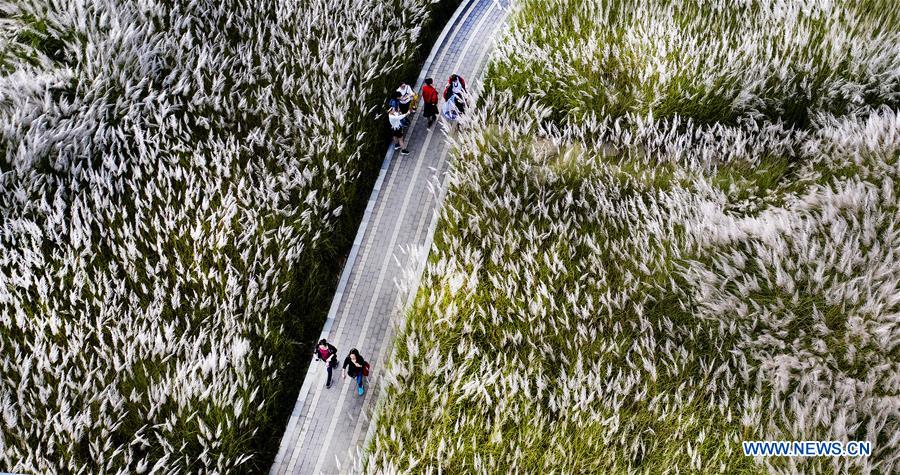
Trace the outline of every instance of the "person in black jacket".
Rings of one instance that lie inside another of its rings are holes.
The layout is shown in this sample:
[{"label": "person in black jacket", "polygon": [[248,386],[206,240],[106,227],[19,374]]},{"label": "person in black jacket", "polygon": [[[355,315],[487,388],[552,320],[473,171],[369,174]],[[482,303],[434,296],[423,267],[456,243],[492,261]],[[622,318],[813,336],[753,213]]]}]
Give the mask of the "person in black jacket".
[{"label": "person in black jacket", "polygon": [[332,379],[333,369],[337,367],[337,349],[325,339],[321,339],[314,351],[314,360],[324,361],[326,364],[327,378],[326,385],[326,389],[331,387],[332,383]]},{"label": "person in black jacket", "polygon": [[368,372],[368,364],[360,354],[358,350],[353,348],[343,362],[343,378],[346,378],[348,375],[355,378],[357,383],[357,391],[360,396],[364,395],[363,378]]}]

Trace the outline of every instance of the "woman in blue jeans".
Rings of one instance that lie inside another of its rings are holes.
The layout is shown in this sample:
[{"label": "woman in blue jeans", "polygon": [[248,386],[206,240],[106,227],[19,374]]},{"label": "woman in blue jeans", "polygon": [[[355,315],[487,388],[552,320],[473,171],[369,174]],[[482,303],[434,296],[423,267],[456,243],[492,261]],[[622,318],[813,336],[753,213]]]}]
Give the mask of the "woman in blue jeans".
[{"label": "woman in blue jeans", "polygon": [[364,395],[363,378],[368,371],[368,364],[360,354],[358,350],[354,348],[350,351],[343,364],[343,377],[345,380],[348,375],[355,378],[357,383],[357,391],[360,396]]}]

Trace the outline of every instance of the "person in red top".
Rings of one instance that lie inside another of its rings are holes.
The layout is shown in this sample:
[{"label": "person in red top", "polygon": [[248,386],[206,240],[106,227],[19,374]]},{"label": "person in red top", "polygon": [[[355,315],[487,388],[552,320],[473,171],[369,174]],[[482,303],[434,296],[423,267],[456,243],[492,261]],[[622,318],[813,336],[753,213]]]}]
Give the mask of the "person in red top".
[{"label": "person in red top", "polygon": [[426,78],[421,91],[424,103],[423,116],[428,119],[427,128],[431,128],[436,120],[438,112],[438,104],[439,96],[437,90],[433,87],[433,78]]},{"label": "person in red top", "polygon": [[333,370],[338,365],[336,356],[338,350],[325,339],[321,339],[318,344],[314,352],[314,360],[324,361],[326,364],[327,377],[326,388],[330,388],[332,384],[332,376]]}]

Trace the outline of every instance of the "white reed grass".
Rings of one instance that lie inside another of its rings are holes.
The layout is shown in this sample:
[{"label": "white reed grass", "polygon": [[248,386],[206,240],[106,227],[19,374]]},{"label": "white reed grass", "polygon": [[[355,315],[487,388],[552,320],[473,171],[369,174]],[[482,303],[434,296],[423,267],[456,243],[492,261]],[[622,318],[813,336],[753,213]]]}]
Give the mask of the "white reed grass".
[{"label": "white reed grass", "polygon": [[[896,5],[882,2],[625,2],[602,0],[542,2],[525,0],[491,64],[488,93],[454,144],[456,153],[442,219],[417,300],[397,344],[388,393],[367,466],[371,472],[433,473],[814,472],[890,473],[900,469],[900,421],[898,347],[900,340],[900,211],[898,204],[900,128],[896,82],[900,53]],[[870,440],[875,452],[868,458],[753,459],[742,456],[741,440]],[[607,83],[584,85],[585,68],[598,74],[625,55],[637,70],[623,85],[638,91],[621,109],[580,107],[613,90]],[[690,73],[687,83],[705,86],[727,79],[726,89],[708,89],[683,104],[667,96],[681,63]],[[802,122],[784,120],[787,103],[799,97],[781,88],[784,81],[803,85]],[[694,104],[743,90],[709,116],[698,114]],[[672,57],[672,40],[686,34],[684,57]],[[861,11],[866,6],[882,6],[883,21]],[[597,62],[574,67],[572,58],[583,53]],[[676,105],[663,114],[657,106],[671,99]],[[732,40],[753,29],[747,44]],[[831,103],[867,91],[835,108]],[[761,87],[775,73],[779,83]],[[623,44],[642,55],[626,56]]]},{"label": "white reed grass", "polygon": [[265,469],[254,464],[258,443],[252,439],[270,419],[282,380],[298,376],[284,373],[285,317],[292,282],[327,277],[297,275],[312,271],[359,174],[362,150],[372,139],[362,132],[384,90],[376,90],[377,79],[396,70],[410,56],[429,2],[423,0],[249,1],[141,2],[60,0],[52,2],[26,0],[0,3],[0,363],[0,469],[23,473],[180,472],[221,472]]}]

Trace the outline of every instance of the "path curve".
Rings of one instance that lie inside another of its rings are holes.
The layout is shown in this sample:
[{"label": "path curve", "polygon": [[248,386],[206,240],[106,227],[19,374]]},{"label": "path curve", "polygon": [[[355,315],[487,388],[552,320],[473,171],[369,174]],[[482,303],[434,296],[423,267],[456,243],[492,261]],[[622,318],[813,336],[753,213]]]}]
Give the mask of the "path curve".
[{"label": "path curve", "polygon": [[[334,387],[325,390],[325,372],[322,363],[310,364],[270,474],[338,474],[358,471],[359,454],[370,428],[375,405],[396,322],[417,288],[401,289],[396,283],[405,276],[418,280],[428,253],[408,251],[430,249],[448,164],[448,147],[440,125],[427,130],[419,112],[414,118],[407,134],[409,156],[395,155],[392,148],[387,152],[338,285],[321,337],[337,346],[341,360],[351,348],[357,348],[373,365],[365,396],[357,396],[353,379],[341,380],[336,370]],[[433,77],[440,93],[449,74],[457,73],[466,78],[471,89],[482,75],[494,38],[506,19],[510,0],[463,0],[437,41],[417,80],[417,91],[426,77]]]}]

